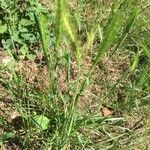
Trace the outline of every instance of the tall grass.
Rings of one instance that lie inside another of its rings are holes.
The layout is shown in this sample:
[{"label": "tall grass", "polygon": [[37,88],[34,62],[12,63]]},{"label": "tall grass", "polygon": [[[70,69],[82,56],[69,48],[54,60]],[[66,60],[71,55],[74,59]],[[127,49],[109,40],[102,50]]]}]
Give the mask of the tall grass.
[{"label": "tall grass", "polygon": [[[68,38],[70,39],[72,48],[76,57],[76,60],[78,64],[78,72],[79,76],[77,78],[76,87],[76,91],[73,97],[68,102],[70,103],[68,108],[67,106],[66,110],[67,108],[67,115],[64,116],[63,121],[58,123],[62,125],[56,130],[57,135],[56,139],[57,143],[55,146],[56,149],[60,149],[67,146],[67,144],[74,133],[75,131],[76,125],[78,121],[76,114],[76,106],[80,97],[81,93],[83,92],[87,85],[86,82],[88,78],[88,81],[90,77],[97,64],[104,54],[116,43],[116,38],[118,42],[115,48],[115,51],[119,48],[123,41],[126,37],[130,30],[136,17],[137,17],[137,8],[134,9],[129,16],[129,17],[126,22],[123,26],[124,30],[120,35],[117,33],[120,33],[122,29],[122,15],[124,12],[120,9],[121,5],[115,12],[112,12],[113,14],[109,19],[105,29],[104,36],[103,34],[104,37],[99,47],[96,55],[91,68],[90,69],[86,79],[81,83],[79,82],[80,74],[80,62],[82,57],[79,46],[79,43],[76,38],[76,34],[72,24],[69,20],[69,10],[67,10],[67,7],[63,7],[67,5],[67,1],[61,0],[62,1],[57,1],[57,5],[56,24],[56,45],[54,46],[58,47],[62,38],[64,33],[68,34]],[[46,50],[46,45],[44,32],[45,28],[42,26],[44,23],[42,19],[38,19],[38,25],[41,25],[39,29],[40,37],[41,35],[41,40],[45,57],[48,57]],[[62,117],[61,113],[65,113],[61,111],[63,110],[58,110],[58,115],[56,119],[59,120],[63,120],[59,117]],[[59,100],[58,100],[55,105],[52,107],[58,107],[59,105]],[[58,99],[59,95],[55,95],[53,99]],[[94,33],[92,33],[93,35],[94,37]]]}]

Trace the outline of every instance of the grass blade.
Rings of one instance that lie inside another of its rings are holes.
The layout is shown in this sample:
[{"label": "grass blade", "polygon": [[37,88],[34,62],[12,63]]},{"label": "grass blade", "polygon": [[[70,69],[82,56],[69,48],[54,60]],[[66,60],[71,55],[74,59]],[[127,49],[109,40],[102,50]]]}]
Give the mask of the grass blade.
[{"label": "grass blade", "polygon": [[56,19],[56,40],[55,47],[57,47],[59,45],[61,34],[63,22],[63,18],[64,6],[64,0],[57,0],[57,4]]},{"label": "grass blade", "polygon": [[91,72],[92,71],[100,59],[103,55],[110,47],[114,42],[116,38],[116,36],[117,36],[120,29],[121,17],[121,12],[118,10],[114,15],[112,19],[108,22],[108,25],[104,34],[104,38],[98,50],[98,52],[92,66]]},{"label": "grass blade", "polygon": [[141,44],[144,54],[149,58],[150,58],[150,49],[147,43],[146,42],[143,44]]},{"label": "grass blade", "polygon": [[137,8],[136,10],[135,8],[129,17],[127,21],[122,34],[118,40],[118,41],[115,48],[114,49],[111,54],[109,58],[106,62],[106,63],[110,60],[112,56],[117,50],[121,45],[127,36],[130,31],[130,29],[131,29],[138,14]]},{"label": "grass blade", "polygon": [[34,14],[36,23],[38,27],[38,29],[40,36],[42,47],[44,54],[45,57],[48,62],[48,50],[46,46],[46,40],[47,36],[46,38],[47,23],[46,24],[47,21],[46,16],[45,16],[41,14],[37,14],[39,15]]}]

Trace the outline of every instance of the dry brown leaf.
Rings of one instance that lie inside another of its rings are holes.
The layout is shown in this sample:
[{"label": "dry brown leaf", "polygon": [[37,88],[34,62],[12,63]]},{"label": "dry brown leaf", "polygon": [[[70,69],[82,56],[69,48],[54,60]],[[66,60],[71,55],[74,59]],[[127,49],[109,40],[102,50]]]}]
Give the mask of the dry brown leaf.
[{"label": "dry brown leaf", "polygon": [[101,115],[105,117],[108,116],[112,115],[113,111],[112,113],[112,110],[109,109],[105,107],[106,108],[102,108],[101,111]]},{"label": "dry brown leaf", "polygon": [[12,110],[8,116],[7,120],[10,124],[12,121],[13,120],[16,118],[22,116],[18,113],[20,112],[15,111],[14,109],[13,112]]}]

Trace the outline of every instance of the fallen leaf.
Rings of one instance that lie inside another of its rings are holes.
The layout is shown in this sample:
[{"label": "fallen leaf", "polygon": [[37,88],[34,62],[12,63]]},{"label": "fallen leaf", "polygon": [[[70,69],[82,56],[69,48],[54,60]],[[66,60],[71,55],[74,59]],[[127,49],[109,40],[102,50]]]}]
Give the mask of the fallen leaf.
[{"label": "fallen leaf", "polygon": [[48,128],[50,120],[45,116],[43,115],[36,115],[35,117],[34,115],[34,120],[36,124],[35,123],[36,127],[40,127],[42,130],[46,130]]},{"label": "fallen leaf", "polygon": [[113,111],[112,113],[112,110],[109,109],[105,107],[106,108],[102,108],[101,111],[101,115],[105,117],[108,116],[112,115]]},{"label": "fallen leaf", "polygon": [[14,110],[12,111],[10,111],[9,116],[8,114],[7,121],[10,123],[12,123],[13,120],[19,117],[21,117],[21,115],[19,114],[20,113]]}]

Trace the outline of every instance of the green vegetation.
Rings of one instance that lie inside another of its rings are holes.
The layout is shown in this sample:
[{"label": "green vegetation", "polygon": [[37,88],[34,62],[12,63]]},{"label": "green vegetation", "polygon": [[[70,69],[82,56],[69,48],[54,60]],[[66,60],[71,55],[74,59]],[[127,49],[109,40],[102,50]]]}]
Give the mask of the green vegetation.
[{"label": "green vegetation", "polygon": [[0,0],[0,104],[0,142],[2,149],[21,149],[60,150],[98,150],[102,149],[115,150],[122,150],[126,149],[137,150],[146,150],[150,149],[150,47],[150,17],[149,13],[150,5],[148,0],[70,0],[48,0],[29,0],[25,1],[17,0]]}]

